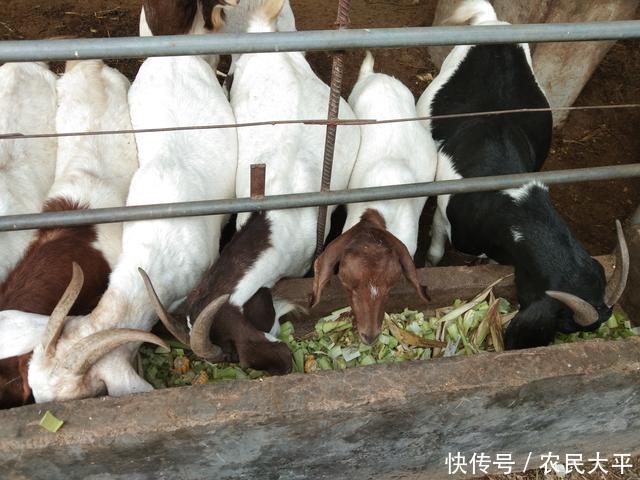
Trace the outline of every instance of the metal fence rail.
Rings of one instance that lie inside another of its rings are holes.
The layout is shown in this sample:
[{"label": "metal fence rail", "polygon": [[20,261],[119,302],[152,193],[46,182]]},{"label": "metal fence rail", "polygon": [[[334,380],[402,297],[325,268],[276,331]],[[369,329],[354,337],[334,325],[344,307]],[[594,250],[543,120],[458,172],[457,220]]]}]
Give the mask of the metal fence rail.
[{"label": "metal fence rail", "polygon": [[336,31],[330,30],[241,34],[191,35],[146,37],[130,37],[83,39],[0,41],[0,61],[44,61],[105,58],[141,58],[151,56],[169,56],[203,54],[216,54],[332,50],[355,48],[395,48],[434,45],[541,42],[560,42],[594,40],[612,40],[640,38],[640,20],[627,21],[483,26],[464,26],[361,29]]},{"label": "metal fence rail", "polygon": [[[103,58],[138,58],[151,56],[329,50],[353,48],[394,48],[429,45],[453,45],[464,44],[558,42],[593,40],[612,40],[640,38],[640,21],[602,22],[489,26],[427,27],[236,34],[194,35],[85,39],[0,41],[0,62],[15,61],[44,61]],[[306,207],[358,202],[515,188],[535,179],[548,184],[640,177],[640,163],[628,165],[476,178],[462,180],[401,185],[351,190],[269,196],[262,199],[249,198],[73,211],[0,217],[0,231],[8,231],[142,220]],[[0,132],[0,140],[13,138],[13,132]],[[194,126],[186,128],[226,128],[230,126]],[[83,132],[82,135],[119,133],[115,132]],[[27,135],[22,138],[38,137],[43,135]],[[413,121],[417,119],[403,119],[393,121]],[[565,107],[570,109],[586,107]]]},{"label": "metal fence rail", "polygon": [[0,217],[0,231],[7,231],[54,227],[66,227],[91,224],[179,217],[285,209],[359,202],[485,191],[516,188],[533,180],[537,180],[549,184],[640,177],[640,163],[626,165],[554,171],[545,172],[473,178],[457,180],[335,191],[267,196],[261,199],[244,198],[231,200],[219,200],[85,210],[19,215]]}]

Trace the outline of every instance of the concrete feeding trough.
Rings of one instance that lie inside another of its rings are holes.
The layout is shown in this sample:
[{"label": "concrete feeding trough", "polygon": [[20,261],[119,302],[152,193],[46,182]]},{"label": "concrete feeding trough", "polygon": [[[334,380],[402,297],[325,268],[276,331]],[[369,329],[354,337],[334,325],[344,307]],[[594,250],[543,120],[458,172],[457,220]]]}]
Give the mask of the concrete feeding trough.
[{"label": "concrete feeding trough", "polygon": [[[309,374],[295,374],[256,381],[232,381],[203,386],[168,389],[120,398],[101,398],[29,406],[0,412],[0,458],[2,478],[17,479],[275,478],[282,479],[360,478],[431,479],[450,478],[445,461],[449,453],[510,453],[517,465],[524,465],[529,453],[640,453],[640,337],[619,341],[591,341],[537,349],[364,367]],[[486,265],[473,267],[446,267],[420,270],[421,281],[429,284],[433,308],[451,303],[455,298],[469,298],[510,271],[509,267]],[[314,317],[347,304],[338,280],[333,279]],[[278,293],[303,303],[311,287],[309,278],[284,281],[277,288]],[[399,284],[393,292],[389,310],[420,307],[409,284]],[[44,430],[37,423],[47,409],[66,422],[56,434]],[[497,286],[495,294],[512,298],[515,292],[512,276]],[[600,259],[610,272],[611,256]],[[312,320],[297,325],[298,329],[310,328]]]}]

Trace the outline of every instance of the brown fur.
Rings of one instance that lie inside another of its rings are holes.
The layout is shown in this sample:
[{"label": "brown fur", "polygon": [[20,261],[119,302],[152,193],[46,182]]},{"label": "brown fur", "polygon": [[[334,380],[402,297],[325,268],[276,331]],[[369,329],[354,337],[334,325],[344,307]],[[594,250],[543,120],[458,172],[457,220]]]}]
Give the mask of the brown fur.
[{"label": "brown fur", "polygon": [[[243,307],[243,312],[237,307],[227,303],[217,313],[210,334],[212,342],[221,347],[227,361],[239,361],[242,366],[267,371],[272,374],[283,374],[292,371],[292,360],[290,351],[284,343],[269,342],[262,332],[269,331],[275,320],[275,313],[269,289],[261,288]],[[257,213],[252,215],[243,227],[223,250],[218,261],[207,273],[196,289],[186,299],[186,308],[191,319],[195,319],[202,310],[213,300],[224,294],[230,294],[262,252],[269,248],[271,231],[269,221],[263,213]],[[256,245],[263,247],[256,250]]]},{"label": "brown fur", "polygon": [[[93,310],[107,287],[110,268],[102,253],[92,246],[97,237],[95,226],[41,229],[21,260],[0,287],[0,310],[16,310],[45,315],[50,315],[71,279],[71,265],[74,261],[79,264],[84,273],[85,281],[80,294],[70,313],[72,315],[85,315]],[[27,367],[30,354],[0,361],[0,408],[9,408],[27,403],[31,394],[27,381]],[[43,211],[48,212],[80,209],[87,208],[64,199],[49,200]],[[21,378],[4,385],[17,377]]]},{"label": "brown fur", "polygon": [[147,23],[153,35],[176,35],[188,33],[193,23],[197,10],[197,4],[196,0],[143,0],[143,6]]},{"label": "brown fur", "polygon": [[219,4],[224,4],[224,0],[143,0],[143,6],[147,23],[153,35],[176,35],[185,34],[190,31],[196,15],[198,2],[200,1],[205,28],[212,31],[214,30],[213,16],[214,7]]},{"label": "brown fur", "polygon": [[[316,260],[314,266],[315,272],[311,304],[318,304],[323,289],[329,281],[336,265],[340,264],[338,277],[349,294],[350,302],[361,338],[367,343],[371,344],[376,340],[380,332],[385,311],[386,302],[390,290],[403,274],[415,288],[418,295],[426,302],[427,298],[423,288],[418,282],[417,274],[413,260],[404,244],[386,230],[386,223],[377,210],[369,209],[362,215],[360,222],[332,242]],[[371,294],[373,288],[377,291],[376,295]]]}]

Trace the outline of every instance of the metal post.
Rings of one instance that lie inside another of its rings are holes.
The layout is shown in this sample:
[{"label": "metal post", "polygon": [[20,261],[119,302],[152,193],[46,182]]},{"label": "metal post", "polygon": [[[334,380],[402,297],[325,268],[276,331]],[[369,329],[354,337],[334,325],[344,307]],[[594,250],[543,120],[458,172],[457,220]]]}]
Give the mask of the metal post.
[{"label": "metal post", "polygon": [[[342,85],[344,61],[344,51],[338,51],[333,54],[330,96],[329,101],[328,120],[334,120],[338,119]],[[325,141],[324,159],[320,192],[324,192],[330,190],[330,185],[337,127],[336,125],[327,125]],[[325,234],[325,228],[327,216],[327,206],[321,206],[318,211],[317,234],[317,238],[315,258],[321,253],[323,247]],[[344,30],[348,28],[349,22],[349,12],[351,4],[351,0],[339,0],[338,11],[336,23],[338,30]]]},{"label": "metal post", "polygon": [[250,198],[257,199],[264,198],[265,194],[266,165],[264,163],[260,164],[252,164],[250,167]]}]

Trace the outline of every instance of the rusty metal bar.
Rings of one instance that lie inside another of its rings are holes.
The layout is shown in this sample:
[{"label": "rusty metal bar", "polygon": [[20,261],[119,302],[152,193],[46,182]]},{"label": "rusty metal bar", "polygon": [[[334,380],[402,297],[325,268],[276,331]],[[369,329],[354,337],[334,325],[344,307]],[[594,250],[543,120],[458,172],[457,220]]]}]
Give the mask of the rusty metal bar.
[{"label": "rusty metal bar", "polygon": [[235,123],[231,124],[210,124],[148,128],[62,132],[25,133],[18,132],[0,133],[0,141],[7,140],[21,140],[47,138],[59,138],[93,136],[132,134],[147,134],[180,131],[208,130],[297,124],[319,126],[334,125],[338,126],[343,125],[378,125],[411,122],[441,120],[447,119],[489,117],[523,113],[556,112],[632,109],[640,108],[640,103],[628,103],[624,104],[610,104],[557,107],[529,108],[483,111],[413,117],[382,119],[307,119],[273,120]]},{"label": "rusty metal bar", "polygon": [[250,198],[253,199],[265,198],[266,165],[263,163],[260,164],[252,164],[250,167]]},{"label": "rusty metal bar", "polygon": [[[333,56],[328,116],[328,120],[336,120],[339,115],[339,107],[341,95],[344,64],[344,51],[336,51]],[[327,125],[325,143],[324,157],[320,192],[324,192],[330,190],[330,186],[334,153],[337,125]],[[317,234],[315,257],[321,253],[323,247],[327,215],[327,206],[320,206],[318,213]],[[338,10],[336,22],[338,30],[344,30],[348,28],[350,20],[349,13],[351,5],[351,0],[339,0]]]}]

